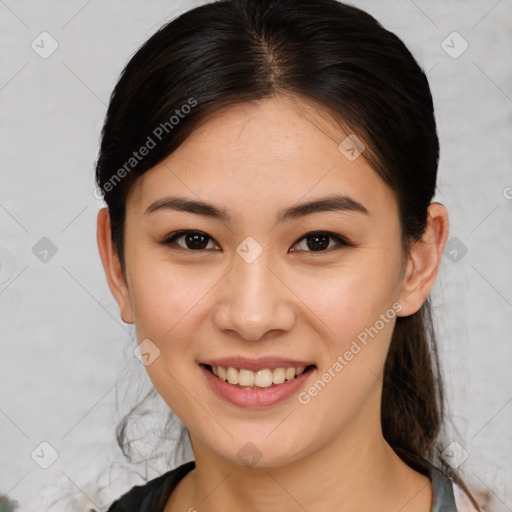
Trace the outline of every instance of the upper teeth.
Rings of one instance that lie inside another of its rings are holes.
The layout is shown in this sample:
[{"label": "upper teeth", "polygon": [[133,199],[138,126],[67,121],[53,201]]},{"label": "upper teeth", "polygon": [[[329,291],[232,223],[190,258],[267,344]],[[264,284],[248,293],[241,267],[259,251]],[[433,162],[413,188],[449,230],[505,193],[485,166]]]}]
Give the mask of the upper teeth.
[{"label": "upper teeth", "polygon": [[287,380],[291,380],[297,376],[301,375],[305,371],[305,366],[297,367],[266,369],[262,369],[256,372],[245,369],[237,369],[232,367],[212,366],[212,372],[222,380],[234,385],[238,384],[244,387],[250,387],[255,386],[264,388],[272,386],[272,384],[280,384]]}]

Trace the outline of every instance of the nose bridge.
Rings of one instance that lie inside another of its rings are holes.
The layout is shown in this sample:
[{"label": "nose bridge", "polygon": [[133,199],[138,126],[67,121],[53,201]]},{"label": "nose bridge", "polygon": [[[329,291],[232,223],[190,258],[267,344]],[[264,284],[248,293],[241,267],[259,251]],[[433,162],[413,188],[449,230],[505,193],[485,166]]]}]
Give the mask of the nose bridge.
[{"label": "nose bridge", "polygon": [[234,292],[238,297],[239,304],[245,306],[258,305],[258,311],[263,311],[262,306],[267,305],[271,307],[272,303],[276,298],[273,293],[274,283],[272,282],[275,278],[269,267],[269,260],[268,253],[263,253],[254,261],[248,262],[241,258],[234,266]]},{"label": "nose bridge", "polygon": [[238,254],[234,258],[233,267],[223,289],[221,306],[217,312],[216,320],[219,328],[238,332],[241,337],[250,340],[257,340],[263,337],[269,330],[289,330],[293,324],[295,316],[290,300],[290,293],[282,281],[275,276],[276,271],[272,269],[271,255],[269,251],[261,250],[255,255],[249,241],[249,250],[245,252],[243,244],[237,249]]}]

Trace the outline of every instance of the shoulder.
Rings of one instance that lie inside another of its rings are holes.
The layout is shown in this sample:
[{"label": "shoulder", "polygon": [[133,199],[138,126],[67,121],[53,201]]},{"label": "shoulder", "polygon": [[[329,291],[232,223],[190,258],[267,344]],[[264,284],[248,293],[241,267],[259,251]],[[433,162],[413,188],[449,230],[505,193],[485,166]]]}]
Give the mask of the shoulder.
[{"label": "shoulder", "polygon": [[467,495],[459,485],[452,481],[453,492],[456,506],[457,512],[478,512]]},{"label": "shoulder", "polygon": [[430,478],[432,486],[432,503],[431,512],[479,512],[473,505],[470,499],[461,487],[449,476],[424,457],[402,450],[401,449],[400,454],[412,468],[424,474]]},{"label": "shoulder", "polygon": [[432,465],[430,473],[433,491],[433,501],[432,512],[450,511],[457,512],[480,512],[473,505],[470,499],[464,490],[454,481],[452,477],[445,474],[439,469]]},{"label": "shoulder", "polygon": [[189,461],[149,481],[142,485],[138,485],[134,486],[110,505],[106,512],[156,512],[163,511],[166,503],[170,495],[181,479],[195,467],[195,461]]}]

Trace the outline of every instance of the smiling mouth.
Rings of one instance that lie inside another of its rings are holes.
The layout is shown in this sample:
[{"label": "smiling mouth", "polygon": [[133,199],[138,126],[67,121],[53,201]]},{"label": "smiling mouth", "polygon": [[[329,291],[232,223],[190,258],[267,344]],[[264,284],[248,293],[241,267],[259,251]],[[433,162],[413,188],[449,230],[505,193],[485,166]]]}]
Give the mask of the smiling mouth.
[{"label": "smiling mouth", "polygon": [[312,371],[317,366],[313,365],[295,367],[263,368],[257,371],[248,370],[243,368],[239,369],[231,367],[217,366],[202,364],[203,366],[220,380],[228,383],[236,387],[250,389],[262,389],[274,387],[302,376]]}]

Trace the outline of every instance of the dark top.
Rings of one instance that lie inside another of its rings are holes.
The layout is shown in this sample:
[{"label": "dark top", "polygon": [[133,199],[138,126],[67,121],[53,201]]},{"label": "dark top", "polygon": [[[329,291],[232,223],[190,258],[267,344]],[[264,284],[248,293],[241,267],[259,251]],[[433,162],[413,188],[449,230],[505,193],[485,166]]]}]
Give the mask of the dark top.
[{"label": "dark top", "polygon": [[[142,485],[134,486],[111,505],[107,512],[162,512],[171,494],[179,482],[184,476],[195,468],[195,461],[190,461],[153,479]],[[429,477],[432,483],[433,497],[431,512],[457,512],[453,490],[452,481],[437,468],[425,459],[415,459],[415,463],[410,464],[414,469]]]}]

